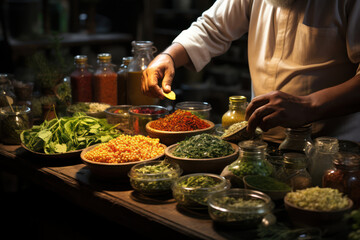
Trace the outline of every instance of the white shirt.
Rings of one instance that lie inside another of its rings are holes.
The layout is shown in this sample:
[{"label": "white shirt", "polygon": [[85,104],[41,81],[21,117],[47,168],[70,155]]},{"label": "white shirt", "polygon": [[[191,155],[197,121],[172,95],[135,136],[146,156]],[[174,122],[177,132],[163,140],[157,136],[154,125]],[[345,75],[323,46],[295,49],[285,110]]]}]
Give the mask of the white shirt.
[{"label": "white shirt", "polygon": [[[174,41],[183,45],[190,57],[196,71],[200,71],[213,57],[223,54],[229,49],[232,41],[240,38],[243,34],[248,33],[248,54],[249,66],[254,94],[258,96],[274,90],[278,90],[298,96],[307,95],[318,90],[339,84],[350,79],[356,74],[360,74],[360,0],[301,0],[295,1],[291,8],[277,8],[262,0],[217,0],[212,7],[203,13],[188,29],[183,31]],[[360,112],[354,114],[313,123],[313,136],[331,136],[346,140],[360,141]],[[268,131],[264,135],[264,139],[280,143],[284,137],[284,128],[277,127]]]}]

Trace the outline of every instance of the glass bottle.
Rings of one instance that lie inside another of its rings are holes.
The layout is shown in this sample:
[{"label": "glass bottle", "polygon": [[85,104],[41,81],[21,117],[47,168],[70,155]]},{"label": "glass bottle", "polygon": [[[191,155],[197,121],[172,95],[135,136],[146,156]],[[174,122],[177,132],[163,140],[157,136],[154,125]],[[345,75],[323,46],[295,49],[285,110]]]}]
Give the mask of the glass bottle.
[{"label": "glass bottle", "polygon": [[92,74],[88,69],[87,60],[87,56],[85,55],[78,55],[74,57],[74,61],[75,69],[70,75],[71,90],[72,96],[72,100],[74,103],[81,102],[92,102],[92,78]]},{"label": "glass bottle", "polygon": [[127,103],[127,85],[128,65],[129,65],[133,57],[129,56],[131,57],[123,57],[122,60],[122,64],[121,64],[117,73],[118,77],[118,105],[126,105]]},{"label": "glass bottle", "polygon": [[13,102],[17,101],[16,100],[16,96],[14,91],[14,87],[12,83],[8,74],[0,74],[0,107],[10,106],[6,98],[6,96],[8,96],[12,98]]},{"label": "glass bottle", "polygon": [[94,98],[95,102],[105,103],[112,105],[117,105],[117,98],[118,100],[117,91],[117,74],[114,70],[111,61],[111,54],[107,53],[102,53],[97,55],[97,61],[98,65],[94,74],[94,86],[93,84],[94,92]]},{"label": "glass bottle", "polygon": [[127,104],[134,105],[153,105],[159,102],[159,98],[152,98],[142,94],[141,90],[141,86],[142,72],[147,68],[149,63],[151,62],[154,57],[152,54],[156,52],[156,48],[153,46],[153,42],[149,41],[133,41],[132,43],[133,59],[130,63],[128,67],[127,92]]},{"label": "glass bottle", "polygon": [[279,171],[278,175],[275,177],[291,186],[293,191],[300,189],[304,189],[312,186],[311,181],[311,177],[309,173],[306,168],[308,164],[306,155],[302,153],[289,152],[283,155],[283,163],[282,167]]},{"label": "glass bottle", "polygon": [[239,143],[240,151],[240,155],[238,159],[234,162],[229,165],[227,170],[235,177],[230,180],[235,186],[244,187],[242,180],[244,176],[249,175],[255,175],[270,176],[273,172],[273,168],[271,164],[266,160],[266,153],[267,143],[257,140],[247,140]]},{"label": "glass bottle", "polygon": [[305,153],[305,149],[308,142],[312,143],[311,135],[312,131],[312,126],[313,125],[309,124],[298,128],[286,128],[285,132],[286,136],[286,137],[283,142],[279,145],[279,149],[281,153],[292,152]]},{"label": "glass bottle", "polygon": [[333,163],[334,168],[326,171],[323,177],[323,187],[334,188],[345,194],[354,201],[354,207],[359,209],[360,205],[360,157],[358,154],[347,152],[336,153]]},{"label": "glass bottle", "polygon": [[245,112],[247,105],[247,98],[244,96],[230,96],[229,99],[229,109],[222,117],[222,125],[224,129],[226,129],[231,125],[235,123],[240,122],[245,120]]},{"label": "glass bottle", "polygon": [[339,148],[338,139],[331,137],[319,137],[315,139],[314,144],[308,143],[305,151],[307,156],[309,160],[309,164],[308,169],[312,179],[312,185],[322,187],[322,178],[326,170],[330,169],[332,167],[335,154],[339,152]]}]

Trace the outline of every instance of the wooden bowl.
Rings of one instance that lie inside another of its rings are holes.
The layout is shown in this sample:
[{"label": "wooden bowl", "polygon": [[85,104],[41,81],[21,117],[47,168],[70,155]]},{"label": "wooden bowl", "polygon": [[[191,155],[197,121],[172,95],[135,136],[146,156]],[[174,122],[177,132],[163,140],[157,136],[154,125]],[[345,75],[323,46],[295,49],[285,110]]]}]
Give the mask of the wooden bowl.
[{"label": "wooden bowl", "polygon": [[[160,155],[153,158],[140,161],[137,161],[125,163],[112,163],[96,162],[89,160],[84,157],[86,153],[94,148],[100,144],[97,144],[86,148],[81,152],[80,156],[84,164],[87,165],[92,173],[98,176],[105,178],[123,178],[128,176],[128,172],[130,171],[131,167],[141,162],[146,162],[156,160],[162,158],[164,155],[164,153]],[[163,147],[166,148],[165,144]]]},{"label": "wooden bowl", "polygon": [[172,154],[172,152],[178,144],[174,144],[170,146],[165,149],[165,155],[168,160],[176,163],[180,166],[184,173],[211,173],[220,174],[225,167],[229,164],[233,162],[238,158],[239,154],[239,146],[233,143],[230,143],[235,151],[231,154],[223,157],[198,159],[177,157]]},{"label": "wooden bowl", "polygon": [[165,144],[165,145],[169,146],[176,143],[181,141],[189,137],[199,134],[212,132],[214,128],[214,123],[208,120],[202,119],[210,125],[208,128],[189,131],[167,131],[157,130],[153,128],[149,127],[153,121],[148,122],[146,125],[146,130],[149,136],[153,138],[159,138],[161,143]]}]

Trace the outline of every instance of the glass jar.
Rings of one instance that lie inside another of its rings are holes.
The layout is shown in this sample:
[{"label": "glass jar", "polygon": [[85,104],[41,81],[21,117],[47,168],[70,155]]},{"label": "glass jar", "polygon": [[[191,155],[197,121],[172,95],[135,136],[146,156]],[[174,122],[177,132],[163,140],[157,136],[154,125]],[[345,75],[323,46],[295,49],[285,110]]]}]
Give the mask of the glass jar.
[{"label": "glass jar", "polygon": [[117,105],[118,98],[117,93],[117,74],[114,70],[111,61],[111,54],[107,53],[98,54],[97,59],[98,66],[94,74],[94,86],[93,84],[94,92],[94,100],[97,102],[104,103],[112,105]]},{"label": "glass jar", "polygon": [[133,41],[132,44],[133,58],[128,67],[127,92],[127,104],[132,105],[155,105],[159,103],[159,98],[152,98],[145,95],[141,92],[141,86],[142,72],[146,69],[148,65],[154,58],[153,54],[156,52],[156,48],[153,46],[153,42],[149,41]]},{"label": "glass jar", "polygon": [[345,194],[354,201],[354,206],[356,209],[360,207],[360,157],[358,154],[347,152],[336,153],[333,163],[334,169],[330,169],[326,171],[323,177],[323,187],[334,188]]},{"label": "glass jar", "polygon": [[247,175],[255,175],[270,176],[273,172],[273,168],[271,164],[266,160],[266,153],[267,143],[257,140],[247,140],[239,143],[240,150],[240,154],[239,158],[228,166],[228,171],[233,175],[233,178],[230,177],[230,180],[235,186],[244,187],[243,181],[243,177]]},{"label": "glass jar", "polygon": [[1,132],[0,130],[1,139],[2,143],[16,145],[21,143],[20,138],[20,134],[22,130],[28,129],[32,127],[32,121],[31,108],[24,106],[11,106],[13,107],[7,106],[9,107],[4,107],[0,108],[0,120],[1,124],[0,126]]},{"label": "glass jar", "polygon": [[8,96],[12,98],[13,102],[15,102],[16,98],[14,91],[14,87],[12,83],[8,74],[0,74],[0,107],[10,106],[6,98],[6,96]]},{"label": "glass jar", "polygon": [[70,75],[71,90],[72,96],[72,100],[74,103],[81,102],[91,102],[92,100],[92,74],[88,69],[87,60],[87,56],[85,55],[78,55],[74,57],[74,61],[75,69]]},{"label": "glass jar", "polygon": [[307,158],[305,154],[299,153],[292,152],[288,153],[285,153],[283,159],[283,163],[282,167],[279,171],[278,175],[275,177],[291,186],[293,191],[300,189],[304,189],[312,186],[311,183],[311,177],[307,169]]},{"label": "glass jar", "polygon": [[279,150],[283,153],[292,152],[305,153],[305,149],[308,142],[312,143],[311,135],[312,131],[312,127],[311,124],[310,124],[297,128],[286,128],[285,132],[286,136],[286,137],[283,142],[279,145]]},{"label": "glass jar", "polygon": [[181,102],[176,104],[175,106],[175,110],[180,109],[186,111],[188,111],[197,116],[200,118],[210,120],[210,112],[212,108],[210,104],[206,102],[188,101],[184,101],[186,102]]},{"label": "glass jar", "polygon": [[128,66],[133,58],[133,57],[129,56],[131,57],[123,57],[122,60],[122,64],[121,64],[117,73],[118,77],[118,105],[123,105],[127,104],[127,80],[128,70]]},{"label": "glass jar", "polygon": [[244,96],[230,96],[229,99],[229,109],[222,117],[222,126],[226,129],[231,125],[235,123],[240,122],[245,120],[245,112],[247,105],[247,98]]},{"label": "glass jar", "polygon": [[334,158],[335,154],[339,152],[339,148],[338,139],[331,137],[319,137],[315,139],[315,143],[313,144],[308,143],[305,151],[307,156],[309,160],[309,165],[308,169],[312,179],[312,185],[322,187],[322,178],[326,170],[332,168]]}]

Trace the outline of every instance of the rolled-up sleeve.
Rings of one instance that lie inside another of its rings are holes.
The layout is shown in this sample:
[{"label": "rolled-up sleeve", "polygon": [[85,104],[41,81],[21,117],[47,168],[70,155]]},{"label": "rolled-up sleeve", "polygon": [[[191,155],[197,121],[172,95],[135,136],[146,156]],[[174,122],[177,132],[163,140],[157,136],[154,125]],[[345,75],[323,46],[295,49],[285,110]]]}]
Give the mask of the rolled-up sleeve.
[{"label": "rolled-up sleeve", "polygon": [[226,52],[230,48],[231,42],[239,38],[248,31],[249,19],[250,18],[251,0],[217,0],[212,7],[206,11],[187,29],[181,32],[173,41],[173,43],[179,43],[185,48],[193,64],[186,66],[197,71],[203,69],[205,65],[209,63],[212,57],[218,56]]}]

